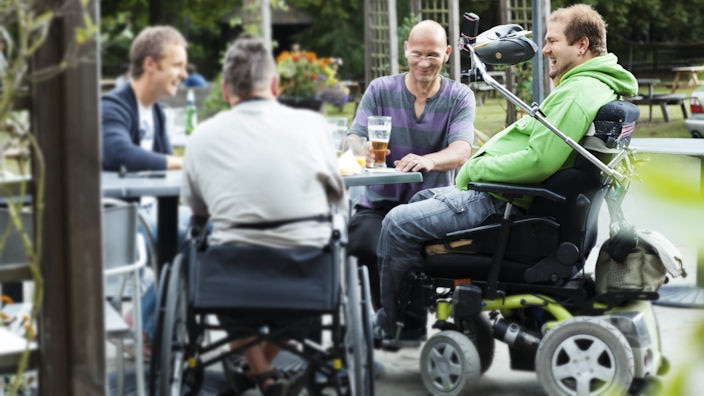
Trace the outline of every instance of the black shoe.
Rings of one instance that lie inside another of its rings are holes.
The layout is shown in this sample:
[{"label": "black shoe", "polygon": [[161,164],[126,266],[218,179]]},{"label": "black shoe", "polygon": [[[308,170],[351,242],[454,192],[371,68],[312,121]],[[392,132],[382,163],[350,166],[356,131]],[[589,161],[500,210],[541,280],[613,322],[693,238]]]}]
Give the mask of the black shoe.
[{"label": "black shoe", "polygon": [[427,328],[409,329],[403,329],[400,334],[398,339],[388,336],[378,323],[374,321],[373,326],[374,348],[393,352],[397,351],[401,348],[418,348],[427,338]]}]

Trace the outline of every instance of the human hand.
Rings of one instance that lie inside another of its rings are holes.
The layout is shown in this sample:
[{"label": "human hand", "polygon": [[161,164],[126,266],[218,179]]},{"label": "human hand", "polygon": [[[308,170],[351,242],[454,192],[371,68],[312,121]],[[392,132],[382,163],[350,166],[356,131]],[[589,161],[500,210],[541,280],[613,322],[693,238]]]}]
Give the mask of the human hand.
[{"label": "human hand", "polygon": [[435,166],[435,162],[433,159],[426,156],[420,156],[415,154],[409,153],[400,160],[394,161],[394,165],[397,171],[406,172],[418,172],[422,171],[427,172],[433,170]]},{"label": "human hand", "polygon": [[167,162],[167,169],[181,169],[183,164],[183,157],[169,155],[166,156]]}]

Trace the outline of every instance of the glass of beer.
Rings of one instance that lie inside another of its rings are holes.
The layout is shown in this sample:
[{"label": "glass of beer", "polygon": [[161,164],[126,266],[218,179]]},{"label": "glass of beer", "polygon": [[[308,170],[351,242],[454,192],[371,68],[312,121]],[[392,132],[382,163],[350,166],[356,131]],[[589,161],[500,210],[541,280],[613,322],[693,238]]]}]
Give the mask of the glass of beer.
[{"label": "glass of beer", "polygon": [[368,116],[368,133],[374,155],[374,168],[386,168],[386,157],[392,124],[391,125],[392,118],[388,116]]}]

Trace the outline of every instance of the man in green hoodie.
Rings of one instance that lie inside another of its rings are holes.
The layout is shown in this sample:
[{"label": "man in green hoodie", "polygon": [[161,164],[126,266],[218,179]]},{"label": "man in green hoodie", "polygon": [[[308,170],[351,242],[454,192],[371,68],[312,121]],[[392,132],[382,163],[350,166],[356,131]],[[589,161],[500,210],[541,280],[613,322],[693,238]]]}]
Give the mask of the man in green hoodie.
[{"label": "man in green hoodie", "polygon": [[[380,240],[377,251],[381,273],[381,297],[382,309],[376,314],[375,338],[389,338],[396,333],[398,288],[407,272],[421,268],[423,243],[440,239],[449,232],[476,226],[490,214],[503,213],[506,202],[486,193],[466,189],[468,182],[497,182],[531,184],[539,184],[559,170],[571,166],[577,153],[557,136],[533,117],[525,116],[497,134],[463,165],[456,178],[456,186],[425,190],[416,194],[408,204],[395,207],[383,220]],[[618,64],[616,55],[606,53],[606,25],[601,16],[588,5],[579,4],[554,11],[550,16],[542,52],[550,61],[550,76],[556,87],[540,106],[548,121],[576,141],[580,141],[602,105],[621,97],[634,96],[638,87],[636,78]],[[425,339],[425,323],[406,323],[401,334],[401,342],[406,341],[406,345],[416,345]]]}]

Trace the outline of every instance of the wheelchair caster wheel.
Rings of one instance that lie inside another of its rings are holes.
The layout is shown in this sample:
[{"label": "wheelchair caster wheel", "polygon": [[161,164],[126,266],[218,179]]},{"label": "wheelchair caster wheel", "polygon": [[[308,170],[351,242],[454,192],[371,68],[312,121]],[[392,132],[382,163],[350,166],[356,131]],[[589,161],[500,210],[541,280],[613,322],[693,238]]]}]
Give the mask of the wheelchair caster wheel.
[{"label": "wheelchair caster wheel", "polygon": [[429,338],[422,348],[420,362],[420,372],[425,388],[434,396],[453,396],[467,394],[480,378],[481,372],[481,363],[478,351],[472,342],[464,334],[449,329],[436,334]]}]

